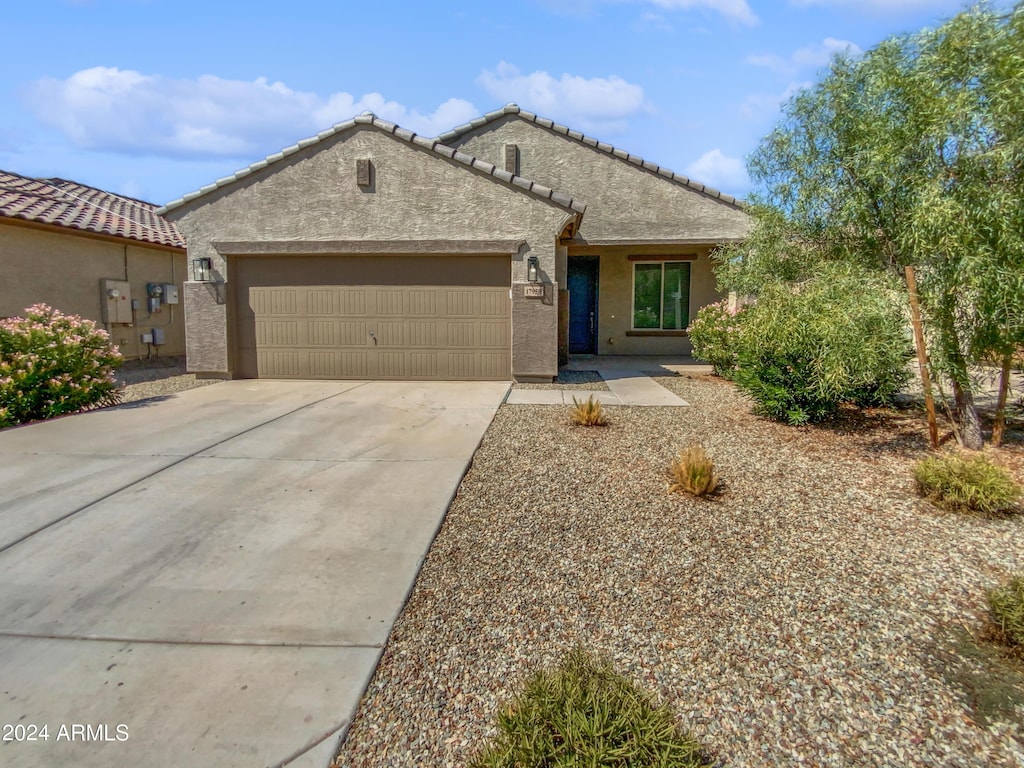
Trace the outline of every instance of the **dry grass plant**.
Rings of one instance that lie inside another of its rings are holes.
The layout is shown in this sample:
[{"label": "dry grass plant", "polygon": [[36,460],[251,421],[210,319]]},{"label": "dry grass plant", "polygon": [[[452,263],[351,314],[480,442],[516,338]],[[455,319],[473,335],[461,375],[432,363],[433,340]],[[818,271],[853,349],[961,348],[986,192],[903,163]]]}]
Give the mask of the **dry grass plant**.
[{"label": "dry grass plant", "polygon": [[591,395],[585,401],[580,402],[574,395],[573,400],[573,407],[570,413],[571,420],[574,424],[582,426],[606,426],[608,422],[601,402]]},{"label": "dry grass plant", "polygon": [[719,487],[719,479],[715,471],[713,462],[703,447],[698,444],[692,444],[679,452],[671,465],[671,472],[673,481],[670,486],[670,490],[682,492],[698,497],[714,494]]}]

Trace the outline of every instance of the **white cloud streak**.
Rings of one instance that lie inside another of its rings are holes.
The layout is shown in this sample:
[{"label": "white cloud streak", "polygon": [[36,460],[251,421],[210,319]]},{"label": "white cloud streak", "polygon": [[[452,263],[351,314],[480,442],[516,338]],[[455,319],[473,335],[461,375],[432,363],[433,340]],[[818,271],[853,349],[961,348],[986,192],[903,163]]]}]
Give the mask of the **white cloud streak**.
[{"label": "white cloud streak", "polygon": [[687,175],[692,179],[701,183],[715,187],[722,191],[737,190],[746,190],[750,184],[744,161],[739,158],[730,157],[724,154],[718,147],[705,153],[686,168]]},{"label": "white cloud streak", "polygon": [[787,75],[793,75],[802,70],[811,69],[816,70],[828,64],[835,55],[843,54],[856,57],[863,53],[862,49],[854,43],[850,41],[827,37],[820,43],[813,44],[797,49],[787,58],[775,54],[751,55],[747,57],[748,63]]},{"label": "white cloud streak", "polygon": [[249,158],[273,151],[367,110],[421,134],[432,136],[479,114],[471,102],[451,98],[429,113],[421,113],[374,92],[358,97],[343,91],[324,97],[314,93],[293,90],[281,82],[260,78],[253,81],[229,80],[206,74],[196,79],[175,79],[114,68],[96,67],[82,70],[63,80],[48,78],[32,83],[25,97],[38,119],[58,129],[77,147],[125,154],[191,158],[214,157]]},{"label": "white cloud streak", "polygon": [[757,122],[778,115],[780,107],[799,91],[812,86],[812,82],[791,82],[783,92],[771,94],[765,93],[751,94],[740,106],[740,113],[748,120]]},{"label": "white cloud streak", "polygon": [[626,126],[626,119],[647,109],[643,88],[618,76],[585,78],[577,75],[563,74],[557,78],[544,71],[536,71],[526,74],[507,62],[501,61],[493,72],[488,70],[482,72],[476,82],[491,96],[502,101],[515,102],[526,109],[570,122],[587,130],[622,131]]},{"label": "white cloud streak", "polygon": [[717,13],[730,20],[751,26],[758,24],[758,19],[746,0],[643,0],[663,9],[672,10],[703,10]]},{"label": "white cloud streak", "polygon": [[965,6],[962,0],[790,0],[790,4],[798,7],[815,6],[835,7],[840,6],[851,6],[874,13],[881,14],[896,15],[907,12],[927,10],[936,12],[955,11]]}]

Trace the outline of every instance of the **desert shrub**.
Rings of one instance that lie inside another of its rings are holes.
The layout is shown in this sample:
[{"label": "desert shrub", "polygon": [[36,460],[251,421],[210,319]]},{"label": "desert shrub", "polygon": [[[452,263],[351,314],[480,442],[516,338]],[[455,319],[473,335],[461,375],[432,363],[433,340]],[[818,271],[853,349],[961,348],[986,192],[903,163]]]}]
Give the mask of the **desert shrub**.
[{"label": "desert shrub", "polygon": [[942,507],[956,511],[977,512],[988,514],[1011,511],[1021,497],[1021,489],[1007,471],[993,464],[982,454],[968,459],[958,453],[924,458],[915,465],[914,472],[918,493]]},{"label": "desert shrub", "polygon": [[121,355],[110,341],[107,333],[92,322],[73,315],[66,315],[42,303],[26,309],[25,316],[0,320],[0,427],[8,426],[78,411],[91,406],[115,404],[120,397],[114,381],[114,370],[122,361]]},{"label": "desert shrub", "polygon": [[603,426],[607,425],[607,419],[601,402],[591,395],[584,401],[578,401],[574,395],[573,400],[574,405],[570,412],[570,417],[573,423],[582,426]]},{"label": "desert shrub", "polygon": [[698,742],[676,726],[672,712],[666,707],[657,705],[651,697],[613,669],[611,664],[577,649],[567,654],[557,668],[538,672],[529,679],[522,693],[497,716],[498,734],[490,745],[469,764],[475,768],[519,768],[549,766],[568,768],[589,768],[639,766],[661,766],[677,768],[696,768],[709,765]]},{"label": "desert shrub", "polygon": [[701,445],[694,444],[680,451],[671,464],[672,482],[670,489],[676,491],[681,491],[696,496],[702,496],[714,493],[718,486],[719,480],[715,472],[713,461],[708,456],[705,450]]},{"label": "desert shrub", "polygon": [[737,336],[736,369],[731,378],[754,400],[759,414],[796,425],[823,420],[835,414],[841,404],[849,402],[861,406],[886,404],[906,384],[910,375],[909,362],[912,350],[899,294],[884,280],[840,264],[824,266],[815,277],[798,285],[779,283],[767,287],[754,305],[745,308],[741,332]]},{"label": "desert shrub", "polygon": [[1019,647],[1024,647],[1024,575],[1018,575],[1011,579],[1006,585],[991,590],[988,595],[989,614],[1008,644]]},{"label": "desert shrub", "polygon": [[692,346],[692,355],[712,365],[717,375],[729,377],[736,365],[737,347],[741,310],[730,310],[728,298],[700,308],[687,330]]}]

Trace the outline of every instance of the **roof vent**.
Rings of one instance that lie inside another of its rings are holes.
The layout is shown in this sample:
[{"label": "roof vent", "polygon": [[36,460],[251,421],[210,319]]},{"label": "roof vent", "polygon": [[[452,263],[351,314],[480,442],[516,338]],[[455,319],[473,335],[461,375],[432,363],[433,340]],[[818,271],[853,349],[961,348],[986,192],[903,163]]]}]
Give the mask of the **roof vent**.
[{"label": "roof vent", "polygon": [[519,157],[518,146],[515,144],[504,144],[504,170],[515,175],[519,175]]},{"label": "roof vent", "polygon": [[369,188],[372,183],[372,165],[370,159],[366,158],[356,159],[356,177],[357,185],[362,188]]}]

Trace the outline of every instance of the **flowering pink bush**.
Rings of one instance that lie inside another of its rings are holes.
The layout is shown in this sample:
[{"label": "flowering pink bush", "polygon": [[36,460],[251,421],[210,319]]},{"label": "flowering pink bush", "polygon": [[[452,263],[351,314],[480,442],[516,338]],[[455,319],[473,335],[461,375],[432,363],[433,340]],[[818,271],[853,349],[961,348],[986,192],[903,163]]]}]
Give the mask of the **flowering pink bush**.
[{"label": "flowering pink bush", "polygon": [[742,308],[729,308],[729,299],[724,299],[700,309],[687,330],[692,344],[692,355],[712,365],[716,374],[728,377],[736,366],[738,337],[740,330]]},{"label": "flowering pink bush", "polygon": [[38,304],[26,309],[25,316],[0,320],[0,428],[81,410],[98,405],[110,405],[119,402],[120,396],[114,380],[114,371],[123,359],[106,332],[93,322],[74,315],[66,315],[44,304]]}]

